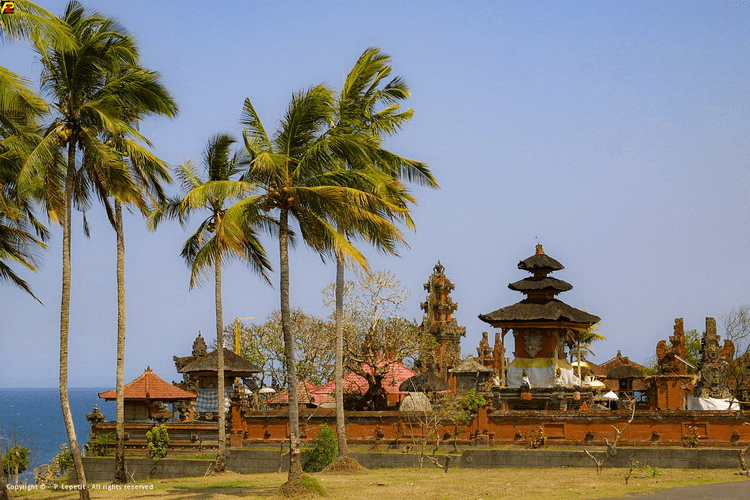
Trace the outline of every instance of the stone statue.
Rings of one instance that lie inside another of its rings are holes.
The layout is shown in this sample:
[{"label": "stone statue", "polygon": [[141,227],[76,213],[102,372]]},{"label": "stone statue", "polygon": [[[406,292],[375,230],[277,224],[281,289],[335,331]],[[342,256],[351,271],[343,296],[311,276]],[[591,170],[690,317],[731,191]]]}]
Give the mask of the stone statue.
[{"label": "stone statue", "polygon": [[522,379],[521,388],[522,392],[528,392],[528,391],[531,387],[531,386],[526,369],[522,369]]}]

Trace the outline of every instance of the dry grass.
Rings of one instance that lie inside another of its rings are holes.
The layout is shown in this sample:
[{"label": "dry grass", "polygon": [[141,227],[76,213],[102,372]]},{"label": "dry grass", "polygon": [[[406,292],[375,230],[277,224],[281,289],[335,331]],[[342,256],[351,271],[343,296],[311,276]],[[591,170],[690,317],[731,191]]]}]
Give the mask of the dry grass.
[{"label": "dry grass", "polygon": [[[746,477],[734,475],[732,470],[703,470],[659,469],[656,475],[654,469],[640,469],[634,472],[626,486],[624,479],[627,469],[606,469],[598,476],[593,468],[520,469],[451,469],[448,475],[438,468],[422,469],[382,469],[369,471],[360,475],[323,473],[311,475],[327,490],[329,499],[381,500],[395,498],[432,499],[551,499],[591,499],[648,493],[665,488],[721,482],[748,481]],[[151,488],[144,490],[91,490],[92,499],[151,499],[158,498],[178,500],[257,498],[277,498],[279,488],[287,479],[286,473],[245,475],[229,472],[224,474],[200,478],[186,478],[135,483],[133,486]],[[11,498],[69,500],[78,499],[78,493],[46,491],[29,493],[14,493]]]}]

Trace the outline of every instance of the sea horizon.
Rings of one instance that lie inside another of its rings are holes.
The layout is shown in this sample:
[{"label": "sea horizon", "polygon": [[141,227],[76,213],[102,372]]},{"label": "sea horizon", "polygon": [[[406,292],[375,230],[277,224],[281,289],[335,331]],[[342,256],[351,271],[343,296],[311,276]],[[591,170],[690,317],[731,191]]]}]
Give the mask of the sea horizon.
[{"label": "sea horizon", "polygon": [[[51,461],[58,452],[62,444],[68,444],[68,438],[61,412],[58,387],[0,387],[0,433],[3,451],[17,444],[30,448],[30,463],[26,472],[22,474],[20,480],[32,482],[34,468]],[[98,397],[98,393],[112,389],[109,387],[69,387],[70,403],[79,447],[83,447],[89,440],[90,426],[85,416],[92,411],[94,405],[98,405],[101,412],[105,414],[108,420],[114,420],[116,409],[115,402],[106,402]]]}]

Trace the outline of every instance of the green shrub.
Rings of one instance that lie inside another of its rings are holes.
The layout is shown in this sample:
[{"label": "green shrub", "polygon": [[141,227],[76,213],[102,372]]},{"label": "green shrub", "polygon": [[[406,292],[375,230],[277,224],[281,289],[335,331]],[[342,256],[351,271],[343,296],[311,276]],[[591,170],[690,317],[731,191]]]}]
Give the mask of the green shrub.
[{"label": "green shrub", "polygon": [[53,459],[57,465],[57,471],[59,476],[65,476],[69,470],[72,470],[73,465],[74,461],[72,452],[66,444],[61,445],[58,453]]},{"label": "green shrub", "polygon": [[67,480],[67,474],[73,467],[73,454],[66,444],[61,444],[58,454],[54,457],[50,463],[41,465],[34,469],[34,483],[48,487],[53,487],[54,484],[64,484]]},{"label": "green shrub", "polygon": [[319,472],[332,462],[336,457],[338,453],[337,440],[334,430],[329,427],[325,424],[322,424],[319,429],[318,436],[306,444],[301,455],[302,467],[305,472]]},{"label": "green shrub", "polygon": [[89,440],[88,447],[90,453],[94,456],[109,456],[113,451],[113,445],[115,441],[114,433],[103,433],[97,435]]},{"label": "green shrub", "polygon": [[26,470],[29,464],[29,448],[16,444],[15,446],[5,451],[2,461],[2,466],[3,474],[6,478],[17,477]]},{"label": "green shrub", "polygon": [[155,463],[160,459],[166,456],[169,443],[169,437],[166,424],[163,424],[156,426],[146,433],[147,443],[149,455]]}]

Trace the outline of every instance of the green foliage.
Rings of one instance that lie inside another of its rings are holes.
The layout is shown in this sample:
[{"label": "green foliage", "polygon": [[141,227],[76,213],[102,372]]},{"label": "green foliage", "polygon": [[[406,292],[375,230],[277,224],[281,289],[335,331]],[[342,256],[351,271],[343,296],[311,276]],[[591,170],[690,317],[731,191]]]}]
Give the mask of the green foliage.
[{"label": "green foliage", "polygon": [[658,468],[656,467],[645,465],[647,466],[644,466],[645,471],[649,474],[651,478],[656,478],[659,476],[660,472]]},{"label": "green foliage", "polygon": [[474,412],[481,407],[485,406],[487,402],[485,398],[477,393],[475,389],[472,389],[458,399],[458,403],[462,409],[468,412]]},{"label": "green foliage", "polygon": [[165,457],[167,453],[167,449],[169,445],[169,437],[166,424],[162,424],[157,426],[156,426],[146,433],[148,452],[153,461],[156,462],[160,459]]},{"label": "green foliage", "polygon": [[328,465],[336,458],[338,451],[337,439],[334,430],[329,427],[325,423],[320,426],[318,436],[307,444],[304,448],[301,457],[304,472],[319,472]]},{"label": "green foliage", "polygon": [[38,485],[45,485],[48,487],[58,483],[63,484],[67,479],[67,474],[74,467],[73,454],[66,444],[62,444],[57,455],[52,460],[49,464],[44,464],[34,469],[34,483]]},{"label": "green foliage", "polygon": [[113,433],[103,433],[97,435],[89,441],[88,446],[89,452],[94,456],[107,456],[111,455],[115,441],[115,437]]},{"label": "green foliage", "polygon": [[327,497],[328,494],[321,484],[312,476],[303,475],[299,480],[301,485],[306,489],[322,497]]},{"label": "green foliage", "polygon": [[[701,336],[696,329],[685,331],[686,360],[695,367],[699,366],[701,358]],[[698,371],[688,367],[689,373],[693,374]]]},{"label": "green foliage", "polygon": [[64,476],[72,468],[74,464],[74,460],[72,451],[68,448],[66,444],[61,445],[58,453],[53,459],[53,463],[57,463],[57,472],[59,476]]},{"label": "green foliage", "polygon": [[17,444],[6,451],[3,456],[2,463],[3,475],[8,478],[19,475],[25,471],[29,464],[29,448]]},{"label": "green foliage", "polygon": [[684,438],[684,444],[686,447],[695,448],[698,444],[701,437],[696,428],[692,426],[688,426],[686,435]]}]

